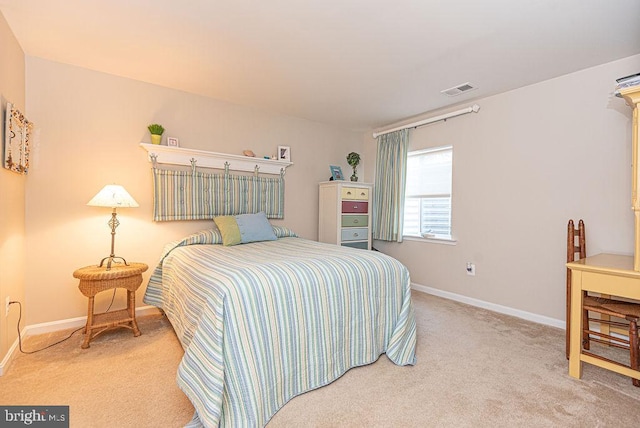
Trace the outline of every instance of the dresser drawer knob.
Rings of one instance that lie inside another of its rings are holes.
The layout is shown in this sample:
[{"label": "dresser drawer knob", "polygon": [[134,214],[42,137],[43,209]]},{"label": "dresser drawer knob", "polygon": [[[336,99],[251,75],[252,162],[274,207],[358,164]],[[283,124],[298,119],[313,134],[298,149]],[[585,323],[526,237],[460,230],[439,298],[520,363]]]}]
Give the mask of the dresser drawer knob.
[{"label": "dresser drawer knob", "polygon": [[358,237],[359,236],[358,233],[354,233],[354,237]]},{"label": "dresser drawer knob", "polygon": [[354,219],[353,222],[355,224],[359,223],[358,219]]}]

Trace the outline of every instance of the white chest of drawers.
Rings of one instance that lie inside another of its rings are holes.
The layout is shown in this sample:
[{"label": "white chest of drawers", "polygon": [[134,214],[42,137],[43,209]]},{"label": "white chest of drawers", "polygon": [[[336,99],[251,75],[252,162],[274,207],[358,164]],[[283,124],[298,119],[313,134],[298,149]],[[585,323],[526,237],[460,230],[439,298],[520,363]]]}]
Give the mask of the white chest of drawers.
[{"label": "white chest of drawers", "polygon": [[371,249],[371,240],[372,188],[371,184],[346,181],[329,181],[319,183],[319,241],[329,243],[363,249]]}]

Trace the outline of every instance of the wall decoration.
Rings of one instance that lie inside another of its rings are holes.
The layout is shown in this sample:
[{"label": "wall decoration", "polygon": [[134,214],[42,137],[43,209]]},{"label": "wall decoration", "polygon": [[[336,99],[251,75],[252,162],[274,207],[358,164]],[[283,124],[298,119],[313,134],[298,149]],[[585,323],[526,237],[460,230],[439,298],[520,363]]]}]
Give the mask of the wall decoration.
[{"label": "wall decoration", "polygon": [[289,146],[278,146],[278,155],[277,159],[280,160],[289,161],[291,160],[290,153],[291,150]]},{"label": "wall decoration", "polygon": [[167,140],[167,146],[174,147],[179,147],[179,142],[178,138],[174,137],[168,137]]},{"label": "wall decoration", "polygon": [[154,202],[154,221],[195,220],[211,220],[214,216],[223,215],[234,215],[251,213],[264,212],[268,218],[284,219],[284,172],[276,177],[268,177],[258,176],[257,172],[252,175],[238,175],[230,174],[227,166],[223,174],[207,173],[196,171],[178,171],[153,168]]},{"label": "wall decoration", "polygon": [[4,151],[4,167],[10,170],[24,175],[28,172],[29,164],[30,138],[33,124],[27,120],[25,116],[10,103],[7,103],[5,126]]},{"label": "wall decoration", "polygon": [[344,177],[340,166],[337,166],[331,165],[330,168],[333,180],[344,180]]}]

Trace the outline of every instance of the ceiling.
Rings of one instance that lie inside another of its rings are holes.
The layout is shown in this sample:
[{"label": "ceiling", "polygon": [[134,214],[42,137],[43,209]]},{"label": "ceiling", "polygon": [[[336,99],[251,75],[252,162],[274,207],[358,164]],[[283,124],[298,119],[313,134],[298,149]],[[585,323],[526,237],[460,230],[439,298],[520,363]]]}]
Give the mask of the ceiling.
[{"label": "ceiling", "polygon": [[[640,53],[640,0],[625,0],[252,0],[0,0],[0,9],[26,54],[253,107],[356,130],[376,128],[425,112],[499,93]],[[467,81],[478,88],[453,98],[439,92]]]}]

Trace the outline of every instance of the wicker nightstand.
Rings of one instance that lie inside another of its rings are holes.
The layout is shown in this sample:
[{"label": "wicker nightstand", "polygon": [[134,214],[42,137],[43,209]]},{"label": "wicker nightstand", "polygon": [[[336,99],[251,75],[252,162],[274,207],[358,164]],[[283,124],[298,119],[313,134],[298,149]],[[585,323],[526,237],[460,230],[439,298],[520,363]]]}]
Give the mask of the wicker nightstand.
[{"label": "wicker nightstand", "polygon": [[[145,263],[129,263],[128,265],[120,264],[113,264],[108,271],[106,267],[90,266],[78,269],[73,273],[73,277],[80,279],[79,288],[83,295],[89,298],[88,313],[84,342],[81,346],[84,349],[89,348],[91,340],[106,330],[118,327],[124,327],[132,329],[135,337],[140,335],[135,316],[135,292],[142,283],[142,273],[149,269]],[[100,292],[115,288],[125,288],[127,292],[127,308],[118,311],[94,314],[94,296]]]}]

